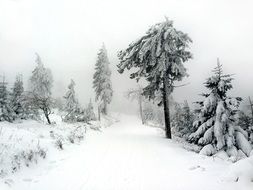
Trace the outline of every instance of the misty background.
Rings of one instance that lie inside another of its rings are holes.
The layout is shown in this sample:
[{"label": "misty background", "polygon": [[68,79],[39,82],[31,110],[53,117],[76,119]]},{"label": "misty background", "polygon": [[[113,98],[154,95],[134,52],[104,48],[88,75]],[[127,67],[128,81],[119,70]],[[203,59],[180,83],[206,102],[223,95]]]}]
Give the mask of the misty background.
[{"label": "misty background", "polygon": [[104,41],[107,49],[112,71],[112,82],[114,94],[111,111],[132,112],[136,111],[124,97],[123,93],[136,86],[136,81],[130,79],[127,72],[120,76],[116,66],[119,62],[117,55],[118,51],[126,48],[130,43],[143,35],[151,25],[165,20],[165,16],[174,21],[174,27],[190,35],[193,41],[191,48],[194,58],[185,64],[189,75],[181,84],[190,83],[189,85],[175,89],[173,96],[176,101],[188,100],[190,104],[202,97],[197,96],[205,90],[203,84],[215,66],[217,57],[219,57],[225,73],[235,74],[233,84],[234,88],[230,93],[234,96],[240,96],[245,99],[253,95],[252,88],[253,77],[252,73],[253,55],[252,51],[253,37],[252,9],[253,2],[249,0],[167,0],[148,1],[144,0],[109,0],[104,1],[96,0],[0,0],[0,75],[5,75],[10,87],[13,84],[16,74],[23,74],[25,86],[35,66],[35,52],[39,53],[45,66],[51,69],[54,77],[54,86],[53,91],[55,97],[63,97],[71,78],[75,80],[78,98],[83,105],[87,104],[91,97],[94,102],[94,92],[92,86],[92,78],[98,51]]}]

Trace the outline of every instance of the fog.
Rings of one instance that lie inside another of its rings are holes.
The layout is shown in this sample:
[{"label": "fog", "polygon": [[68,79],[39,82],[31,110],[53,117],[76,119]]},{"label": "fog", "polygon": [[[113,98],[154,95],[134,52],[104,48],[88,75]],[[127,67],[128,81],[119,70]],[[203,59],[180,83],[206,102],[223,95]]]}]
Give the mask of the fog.
[{"label": "fog", "polygon": [[247,98],[247,96],[253,95],[252,86],[253,77],[252,73],[253,55],[252,51],[253,37],[252,9],[253,2],[249,0],[240,1],[232,0],[158,0],[154,1],[140,0],[108,0],[104,1],[93,0],[0,0],[0,74],[5,75],[10,86],[13,82],[16,74],[22,73],[26,83],[35,65],[35,52],[39,53],[45,66],[52,70],[54,77],[54,96],[58,97],[63,95],[71,78],[75,80],[78,97],[82,104],[86,104],[91,97],[94,101],[94,93],[92,87],[92,77],[96,60],[97,52],[104,42],[107,49],[113,73],[112,80],[114,91],[114,99],[110,109],[117,111],[131,111],[129,104],[121,94],[136,85],[135,81],[129,79],[128,73],[121,75],[115,70],[118,63],[117,52],[125,48],[133,41],[145,33],[151,25],[163,21],[165,16],[173,20],[175,27],[189,34],[193,41],[191,48],[194,58],[186,63],[189,75],[182,83],[191,83],[187,86],[175,89],[174,99],[178,101],[187,100],[191,102],[198,100],[198,96],[204,89],[203,82],[211,74],[211,70],[216,66],[216,60],[218,56],[226,73],[233,73],[235,79],[233,83],[234,88],[231,92],[232,95]]}]

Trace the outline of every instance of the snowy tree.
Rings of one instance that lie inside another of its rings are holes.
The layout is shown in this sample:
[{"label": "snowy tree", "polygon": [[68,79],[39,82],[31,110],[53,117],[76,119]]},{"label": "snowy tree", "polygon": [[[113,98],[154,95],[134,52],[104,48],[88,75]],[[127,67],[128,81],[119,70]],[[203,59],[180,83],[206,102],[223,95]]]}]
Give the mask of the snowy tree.
[{"label": "snowy tree", "polygon": [[90,100],[90,101],[86,109],[86,116],[88,121],[96,120],[96,115],[95,117],[94,109],[91,99]]},{"label": "snowy tree", "polygon": [[75,94],[75,84],[74,80],[71,79],[71,81],[69,85],[68,86],[68,90],[65,95],[64,97],[65,101],[64,112],[65,110],[66,114],[64,117],[64,121],[68,121],[75,122],[77,120],[77,116],[79,111],[79,106],[78,101]]},{"label": "snowy tree", "polygon": [[52,104],[51,91],[53,83],[53,79],[52,74],[50,69],[44,67],[44,66],[39,55],[37,53],[36,55],[36,61],[37,65],[35,69],[32,71],[32,75],[29,80],[30,82],[29,84],[30,90],[27,97],[30,103],[38,109],[42,111],[44,115],[47,120],[48,124],[52,124],[51,123],[49,116],[52,112],[51,108]]},{"label": "snowy tree", "polygon": [[205,97],[205,101],[196,102],[200,105],[199,114],[197,119],[193,124],[196,129],[196,131],[189,136],[189,141],[193,142],[203,147],[201,151],[202,154],[212,155],[213,154],[220,150],[226,151],[229,156],[237,156],[237,150],[240,149],[247,155],[250,155],[251,148],[247,139],[247,133],[241,128],[235,124],[235,115],[238,109],[241,99],[240,97],[235,98],[229,97],[227,93],[232,87],[231,83],[233,79],[231,75],[223,74],[222,67],[218,59],[217,67],[213,71],[214,75],[208,79],[205,83],[205,87],[210,90],[210,92],[202,95]]},{"label": "snowy tree", "polygon": [[175,104],[175,112],[172,117],[172,128],[174,129],[175,135],[182,137],[186,137],[186,139],[189,135],[189,134],[193,132],[193,129],[192,124],[194,119],[194,115],[190,109],[190,108],[187,101],[184,101],[183,105],[182,106],[178,103]]},{"label": "snowy tree", "polygon": [[248,100],[249,98],[249,103],[248,107],[250,108],[251,116],[251,123],[253,126],[253,104],[251,99],[249,96]]},{"label": "snowy tree", "polygon": [[238,114],[238,118],[237,125],[241,127],[244,130],[248,132],[250,142],[253,144],[253,131],[252,118],[244,112],[243,111],[239,111]]},{"label": "snowy tree", "polygon": [[191,40],[188,35],[174,28],[173,23],[166,18],[166,21],[155,25],[150,28],[145,35],[135,42],[131,43],[127,49],[119,52],[118,56],[120,60],[120,64],[118,64],[118,72],[123,73],[125,69],[135,68],[136,71],[131,74],[130,78],[139,80],[141,78],[145,78],[149,84],[143,89],[143,95],[150,99],[154,99],[157,91],[160,91],[162,95],[162,102],[158,105],[163,105],[164,109],[166,138],[171,138],[170,114],[169,111],[169,95],[173,92],[175,81],[181,81],[186,75],[187,77],[186,69],[183,64],[185,62],[192,57],[191,53],[187,50]]},{"label": "snowy tree", "polygon": [[[158,104],[160,103],[162,98],[160,93],[156,93],[155,99],[150,100],[150,99],[143,97],[143,115],[144,123],[149,123],[152,125],[158,125],[158,127],[164,127],[164,112],[163,108]],[[168,109],[172,110],[175,102],[174,101],[172,96],[169,96],[170,108]]]},{"label": "snowy tree", "polygon": [[12,109],[15,113],[17,118],[18,118],[22,119],[26,117],[25,116],[24,103],[23,99],[24,93],[24,89],[23,84],[22,75],[18,75],[15,80],[14,85],[12,89],[11,98],[11,103]]},{"label": "snowy tree", "polygon": [[3,75],[2,80],[1,82],[0,80],[0,121],[5,121],[12,122],[14,120],[15,114],[11,108],[10,103],[11,105],[10,100],[9,91],[7,89],[7,84],[5,80],[5,78]]},{"label": "snowy tree", "polygon": [[53,107],[54,109],[58,109],[59,111],[63,111],[64,109],[65,104],[64,106],[64,101],[63,97],[55,97],[57,98],[53,98]]},{"label": "snowy tree", "polygon": [[95,119],[95,115],[93,111],[93,106],[91,102],[89,104],[87,108],[87,109],[82,108],[80,105],[76,96],[75,89],[75,84],[74,80],[71,79],[71,81],[69,85],[68,84],[68,89],[64,97],[63,97],[65,100],[65,102],[63,110],[66,114],[63,118],[63,121],[68,122],[87,122]]},{"label": "snowy tree", "polygon": [[108,111],[107,109],[107,105],[111,103],[113,93],[111,79],[111,71],[109,67],[109,62],[107,54],[107,51],[104,44],[103,44],[102,48],[99,51],[97,60],[95,66],[95,72],[93,76],[93,87],[95,91],[96,97],[96,101],[100,102],[99,103],[99,108],[101,108],[101,112],[106,115]]},{"label": "snowy tree", "polygon": [[180,132],[182,132],[184,136],[188,136],[189,134],[193,132],[194,128],[193,130],[193,124],[192,126],[194,119],[194,114],[191,110],[187,101],[184,101],[183,108],[182,107],[183,111],[182,113],[183,121],[184,121],[183,124],[183,130]]},{"label": "snowy tree", "polygon": [[171,121],[172,129],[173,133],[177,136],[182,136],[182,134],[180,132],[182,129],[183,124],[182,111],[183,113],[181,105],[179,103],[175,103],[175,107],[174,109],[175,111],[173,115],[172,113],[172,123]]},{"label": "snowy tree", "polygon": [[143,103],[143,121],[146,125],[149,122],[154,122],[156,118],[155,117],[155,110],[157,110],[153,107],[156,106],[153,104],[155,103],[150,101],[146,99],[145,100]]},{"label": "snowy tree", "polygon": [[86,111],[87,109],[86,113],[87,111],[88,120],[92,121],[90,120],[96,120],[96,116],[95,116],[93,104],[90,98],[90,101],[88,105]]},{"label": "snowy tree", "polygon": [[245,112],[241,111],[239,111],[237,115],[238,115],[238,119],[237,123],[242,129],[247,130],[252,124],[251,117],[246,114]]},{"label": "snowy tree", "polygon": [[142,122],[143,125],[145,122],[143,114],[143,103],[144,99],[143,101],[144,98],[142,92],[143,94],[143,88],[140,86],[137,87],[139,88],[127,90],[129,91],[126,93],[126,97],[131,100],[137,100],[138,102],[139,107],[139,111]]}]

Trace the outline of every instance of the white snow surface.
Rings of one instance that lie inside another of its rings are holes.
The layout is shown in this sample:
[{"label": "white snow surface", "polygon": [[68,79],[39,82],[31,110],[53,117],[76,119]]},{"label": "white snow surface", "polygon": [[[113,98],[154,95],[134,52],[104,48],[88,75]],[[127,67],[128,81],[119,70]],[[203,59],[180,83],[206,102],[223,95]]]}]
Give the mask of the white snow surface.
[{"label": "white snow surface", "polygon": [[[253,155],[249,157],[244,159],[243,159],[232,165],[230,167],[227,173],[225,174],[224,179],[231,182],[238,181],[243,186],[241,187],[251,187],[252,190],[253,188]],[[241,188],[243,189],[245,188]]]},{"label": "white snow surface", "polygon": [[65,150],[49,155],[35,167],[30,168],[26,168],[6,178],[1,179],[0,186],[0,190],[7,190],[11,189],[16,190],[205,190],[248,190],[253,189],[253,182],[246,183],[236,182],[222,178],[226,172],[231,172],[230,167],[233,166],[231,162],[224,161],[218,157],[209,157],[194,153],[183,149],[181,144],[164,138],[164,132],[160,129],[141,125],[141,121],[135,117],[122,115],[120,121],[100,131],[88,131],[84,140],[80,145],[76,145],[66,146]]}]

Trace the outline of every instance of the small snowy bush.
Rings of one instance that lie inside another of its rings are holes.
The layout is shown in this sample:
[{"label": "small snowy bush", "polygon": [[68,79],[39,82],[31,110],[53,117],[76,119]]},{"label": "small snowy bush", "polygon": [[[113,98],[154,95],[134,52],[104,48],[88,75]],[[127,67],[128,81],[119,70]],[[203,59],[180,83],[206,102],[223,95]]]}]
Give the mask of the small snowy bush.
[{"label": "small snowy bush", "polygon": [[42,148],[38,145],[36,149],[34,150],[30,149],[26,150],[23,150],[17,153],[13,156],[12,163],[12,173],[16,172],[17,171],[23,166],[29,167],[32,164],[37,164],[39,158],[41,158],[45,159],[46,157],[46,150]]},{"label": "small snowy bush", "polygon": [[47,154],[47,151],[38,144],[37,147],[32,148],[28,149],[23,148],[22,150],[15,149],[15,153],[14,151],[13,153],[9,146],[5,147],[8,149],[6,150],[7,152],[9,148],[11,152],[10,152],[7,154],[5,154],[6,158],[1,157],[1,161],[2,167],[0,171],[0,176],[3,177],[4,177],[10,173],[14,173],[21,169],[23,167],[28,167],[33,164],[37,164],[39,159],[45,159]]},{"label": "small snowy bush", "polygon": [[72,144],[81,142],[84,139],[86,131],[86,126],[82,125],[77,126],[75,125],[69,125],[67,129],[69,130],[64,129],[62,132],[62,130],[54,131],[50,131],[50,137],[55,140],[53,141],[55,145],[59,150],[63,150],[65,145],[66,144],[70,143]]},{"label": "small snowy bush", "polygon": [[81,128],[81,126],[77,127],[75,130],[71,131],[71,132],[68,137],[69,142],[72,143],[79,142],[83,140],[84,139],[85,131],[85,130]]},{"label": "small snowy bush", "polygon": [[63,140],[59,138],[55,141],[55,144],[58,149],[63,150]]}]

